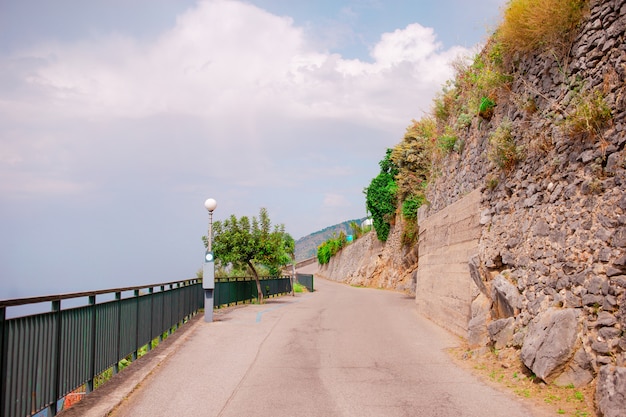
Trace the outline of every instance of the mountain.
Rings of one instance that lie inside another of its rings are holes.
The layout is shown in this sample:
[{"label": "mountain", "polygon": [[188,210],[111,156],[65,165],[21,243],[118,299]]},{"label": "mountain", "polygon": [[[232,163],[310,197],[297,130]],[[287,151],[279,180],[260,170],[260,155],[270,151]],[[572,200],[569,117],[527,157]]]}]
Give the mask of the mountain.
[{"label": "mountain", "polygon": [[355,222],[359,225],[367,218],[363,218],[350,220],[327,227],[319,231],[310,234],[299,239],[295,243],[295,250],[296,260],[298,261],[317,256],[317,249],[319,245],[333,236],[333,234],[338,234],[342,231],[347,235],[351,235],[352,231],[350,227],[351,222]]}]

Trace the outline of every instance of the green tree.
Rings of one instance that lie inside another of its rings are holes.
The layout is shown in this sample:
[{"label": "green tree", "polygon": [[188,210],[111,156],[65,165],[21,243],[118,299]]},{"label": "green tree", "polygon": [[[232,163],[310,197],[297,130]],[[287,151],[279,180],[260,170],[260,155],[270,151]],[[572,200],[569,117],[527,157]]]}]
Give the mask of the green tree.
[{"label": "green tree", "polygon": [[[231,265],[237,269],[249,269],[255,278],[259,302],[263,303],[263,296],[258,271],[259,266],[265,266],[272,275],[279,275],[281,267],[290,263],[295,246],[293,238],[285,232],[283,224],[272,226],[269,216],[265,208],[260,208],[259,217],[253,217],[251,221],[246,215],[238,218],[234,215],[223,221],[214,222],[213,229],[214,235],[212,249],[215,255],[216,261],[223,265]],[[207,237],[203,236],[205,247],[207,246]]]},{"label": "green tree", "polygon": [[385,158],[379,164],[381,168],[380,174],[371,181],[370,186],[365,189],[367,210],[372,214],[373,224],[377,234],[378,239],[383,242],[387,240],[390,229],[390,224],[391,216],[395,213],[397,201],[397,186],[395,181],[395,177],[398,173],[398,166],[391,160],[392,149],[387,149]]}]

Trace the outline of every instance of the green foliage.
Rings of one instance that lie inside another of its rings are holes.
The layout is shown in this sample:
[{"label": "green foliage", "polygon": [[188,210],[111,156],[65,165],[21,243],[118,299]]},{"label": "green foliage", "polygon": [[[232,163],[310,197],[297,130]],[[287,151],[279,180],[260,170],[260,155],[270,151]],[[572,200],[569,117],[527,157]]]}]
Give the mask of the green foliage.
[{"label": "green foliage", "polygon": [[509,120],[505,120],[489,137],[489,141],[488,158],[504,171],[510,171],[521,158],[521,149],[516,146],[512,133],[512,125]]},{"label": "green foliage", "polygon": [[442,153],[446,155],[452,152],[455,148],[456,143],[458,138],[455,132],[451,128],[447,127],[446,128],[443,135],[438,137],[437,142],[437,146]]},{"label": "green foliage", "polygon": [[494,109],[496,105],[496,104],[493,100],[488,97],[483,97],[480,103],[478,112],[479,116],[486,120],[490,120],[493,115]]},{"label": "green foliage", "polygon": [[339,235],[335,235],[320,245],[318,248],[317,256],[319,264],[323,265],[329,262],[332,257],[344,247],[347,245],[347,239],[346,234],[342,231]]},{"label": "green foliage", "polygon": [[390,224],[391,216],[395,213],[397,200],[396,194],[398,188],[395,181],[395,175],[398,174],[398,166],[391,160],[392,149],[387,149],[386,156],[380,163],[381,170],[380,174],[371,181],[370,186],[365,189],[366,199],[366,208],[372,214],[373,224],[379,240],[383,242],[387,240],[390,229]]},{"label": "green foliage", "polygon": [[405,219],[417,219],[417,212],[419,208],[426,202],[426,197],[422,194],[418,194],[416,195],[412,195],[403,201],[402,206],[402,214]]},{"label": "green foliage", "polygon": [[[227,220],[215,222],[213,226],[214,236],[212,249],[219,267],[229,265],[238,270],[244,270],[248,267],[254,276],[262,303],[262,293],[259,280],[258,267],[266,267],[273,276],[279,275],[281,267],[290,263],[292,259],[294,250],[294,239],[284,231],[284,225],[277,225],[272,227],[270,219],[266,209],[261,207],[258,219],[254,216],[251,221],[247,216],[238,217],[231,215]],[[203,241],[207,247],[207,238],[203,235]]]},{"label": "green foliage", "polygon": [[[477,54],[471,63],[460,62],[456,63],[456,73],[455,83],[458,94],[457,114],[462,114],[462,109],[467,108],[473,114],[479,114],[482,118],[490,119],[496,99],[501,94],[506,91],[507,85],[512,81],[512,77],[504,72],[502,65],[503,60],[502,45],[494,40],[490,40],[481,53]],[[492,101],[489,107],[489,102],[485,102],[485,97]],[[481,105],[486,113],[481,113]]]},{"label": "green foliage", "polygon": [[307,290],[306,287],[301,284],[297,282],[295,283],[294,284],[294,292],[297,293],[302,293],[306,291]]}]

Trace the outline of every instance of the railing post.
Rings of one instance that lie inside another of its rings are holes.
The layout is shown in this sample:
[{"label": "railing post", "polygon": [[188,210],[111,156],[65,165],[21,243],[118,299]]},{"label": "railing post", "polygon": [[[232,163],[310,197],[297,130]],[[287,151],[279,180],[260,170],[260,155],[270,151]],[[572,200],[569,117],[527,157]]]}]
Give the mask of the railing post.
[{"label": "railing post", "polygon": [[[165,323],[165,286],[161,284],[161,329]],[[159,342],[160,344],[163,340],[163,332],[159,332]]]},{"label": "railing post", "polygon": [[6,411],[7,397],[6,399],[7,383],[6,367],[7,365],[7,348],[8,338],[7,331],[5,331],[6,311],[6,307],[0,307],[0,381],[0,415],[5,415]]},{"label": "railing post", "polygon": [[121,333],[121,292],[115,292],[115,298],[117,306],[117,335],[116,358],[116,362],[113,369],[113,373],[116,374],[119,372],[120,352],[121,348],[120,348],[122,336]]},{"label": "railing post", "polygon": [[52,301],[52,312],[55,314],[56,330],[53,337],[55,349],[54,362],[52,366],[54,377],[53,397],[53,401],[50,407],[50,415],[55,416],[59,410],[57,410],[57,405],[59,398],[61,395],[62,371],[61,367],[62,349],[62,323],[61,304],[61,300]]},{"label": "railing post", "polygon": [[87,387],[86,392],[89,393],[93,391],[94,387],[95,372],[96,336],[96,297],[97,296],[93,295],[89,297],[89,306],[91,306],[91,327],[90,342],[89,377],[90,378],[87,382]]},{"label": "railing post", "polygon": [[153,294],[154,292],[154,288],[150,287],[148,292],[150,297],[150,310],[149,339],[147,347],[147,351],[151,351],[152,347],[153,331],[154,302],[154,298]]},{"label": "railing post", "polygon": [[134,295],[136,303],[136,309],[135,326],[136,330],[135,347],[132,358],[134,362],[137,358],[138,356],[139,344],[139,338],[140,334],[139,325],[139,290],[134,290]]}]

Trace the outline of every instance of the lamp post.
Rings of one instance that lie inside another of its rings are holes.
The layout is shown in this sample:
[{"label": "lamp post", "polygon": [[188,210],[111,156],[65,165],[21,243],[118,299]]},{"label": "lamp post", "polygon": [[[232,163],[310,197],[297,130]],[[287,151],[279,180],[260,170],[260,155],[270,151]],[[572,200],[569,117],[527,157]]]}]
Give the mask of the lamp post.
[{"label": "lamp post", "polygon": [[205,322],[213,322],[213,293],[215,286],[215,278],[214,258],[212,250],[212,219],[213,211],[217,208],[217,203],[215,199],[210,198],[205,201],[204,205],[209,214],[209,223],[207,239],[207,249],[205,253],[205,257],[203,267],[203,278],[204,298]]}]

